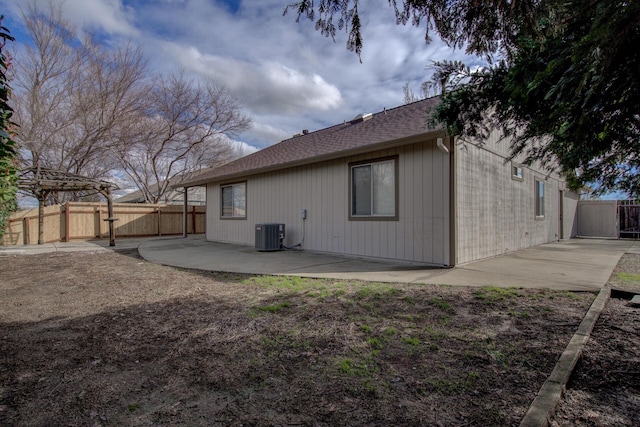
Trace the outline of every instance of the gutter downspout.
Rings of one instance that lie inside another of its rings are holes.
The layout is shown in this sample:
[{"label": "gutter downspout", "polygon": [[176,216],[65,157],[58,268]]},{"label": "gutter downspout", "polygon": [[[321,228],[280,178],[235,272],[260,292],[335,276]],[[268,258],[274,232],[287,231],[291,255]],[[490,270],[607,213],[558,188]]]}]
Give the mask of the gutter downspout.
[{"label": "gutter downspout", "polygon": [[457,263],[457,209],[458,205],[457,200],[457,152],[455,142],[455,137],[451,136],[447,137],[450,149],[449,160],[450,164],[449,179],[450,192],[449,203],[449,261],[449,267],[454,267]]}]

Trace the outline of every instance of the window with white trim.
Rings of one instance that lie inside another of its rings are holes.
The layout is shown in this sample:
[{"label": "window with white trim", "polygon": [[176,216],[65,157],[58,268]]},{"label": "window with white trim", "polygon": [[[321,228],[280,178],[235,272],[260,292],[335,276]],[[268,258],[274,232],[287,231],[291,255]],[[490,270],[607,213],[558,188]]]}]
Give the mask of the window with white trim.
[{"label": "window with white trim", "polygon": [[221,185],[221,218],[229,218],[242,219],[246,218],[246,182],[240,182],[242,183],[237,183],[225,185]]},{"label": "window with white trim", "polygon": [[544,182],[537,179],[535,179],[535,214],[536,218],[544,218],[545,214],[545,187]]},{"label": "window with white trim", "polygon": [[350,219],[397,219],[398,196],[397,191],[397,158],[363,163],[350,164],[350,190],[351,196]]},{"label": "window with white trim", "polygon": [[523,179],[523,170],[521,166],[516,164],[512,164],[512,179],[520,181],[524,180]]}]

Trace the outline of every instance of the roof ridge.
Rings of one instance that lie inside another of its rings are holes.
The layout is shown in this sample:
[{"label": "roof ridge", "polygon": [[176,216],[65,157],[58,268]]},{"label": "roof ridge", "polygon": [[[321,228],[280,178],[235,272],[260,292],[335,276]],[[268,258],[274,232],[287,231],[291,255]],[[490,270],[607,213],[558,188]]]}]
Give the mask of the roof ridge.
[{"label": "roof ridge", "polygon": [[379,111],[375,113],[373,113],[373,115],[377,115],[382,113],[394,111],[399,109],[403,109],[410,106],[428,101],[432,101],[436,99],[436,98],[439,99],[440,97],[439,95],[436,95],[429,97],[398,106],[387,109],[385,106],[382,111]]},{"label": "roof ridge", "polygon": [[338,123],[324,128],[311,131],[308,131],[308,133],[296,134],[290,137],[271,145],[272,146],[285,141],[302,137],[305,137],[314,133],[316,133],[330,130],[330,129],[341,126],[357,124],[358,123],[353,123],[356,118],[360,116],[364,116],[368,114],[372,114],[374,116],[381,114],[385,114],[391,112],[411,106],[415,104],[421,103],[426,101],[430,101],[440,97],[438,94],[433,96],[429,97],[401,105],[389,108],[383,107],[383,110],[378,111],[373,113],[360,113],[353,118],[352,119],[344,120],[343,123]]},{"label": "roof ridge", "polygon": [[253,153],[212,169],[207,170],[175,186],[188,186],[201,185],[212,180],[228,179],[275,169],[310,163],[317,160],[361,150],[391,141],[407,140],[407,138],[429,133],[435,130],[426,127],[431,107],[438,103],[440,97],[436,96],[388,109],[384,107],[382,111],[372,114],[367,113],[368,119],[355,122],[351,120],[283,140]]}]

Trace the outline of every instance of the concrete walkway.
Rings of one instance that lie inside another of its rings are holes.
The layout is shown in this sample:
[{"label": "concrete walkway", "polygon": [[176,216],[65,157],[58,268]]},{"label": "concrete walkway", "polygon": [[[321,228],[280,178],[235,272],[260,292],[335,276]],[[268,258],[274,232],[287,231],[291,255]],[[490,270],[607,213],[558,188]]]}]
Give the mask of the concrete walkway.
[{"label": "concrete walkway", "polygon": [[116,240],[116,247],[110,247],[108,239],[65,242],[47,243],[40,245],[1,246],[0,247],[0,256],[23,255],[31,255],[56,252],[106,251],[113,250],[121,250],[136,249],[144,242],[155,240],[164,240],[169,239],[174,240],[175,236],[170,237],[126,238]]},{"label": "concrete walkway", "polygon": [[563,290],[596,290],[604,286],[620,258],[625,252],[640,253],[640,242],[631,240],[575,239],[542,245],[493,258],[469,263],[448,269],[430,267],[423,264],[343,256],[307,251],[258,252],[253,247],[209,242],[201,235],[186,238],[176,237],[159,237],[128,239],[116,239],[116,247],[108,247],[108,240],[83,241],[8,247],[0,247],[0,256],[54,252],[97,251],[136,249],[148,261],[171,266],[204,270],[257,274],[290,275],[319,278],[352,279],[373,281],[433,284],[443,284],[455,286],[486,286],[558,289]]},{"label": "concrete walkway", "polygon": [[452,269],[434,268],[422,264],[350,257],[306,251],[257,252],[253,247],[209,242],[202,237],[191,237],[169,240],[145,240],[138,249],[142,257],[152,262],[179,267],[215,271],[258,274],[289,275],[318,278],[351,279],[387,282],[442,284],[457,286],[486,286],[558,289],[563,290],[596,290],[604,286],[620,258],[627,251],[640,251],[640,242],[626,240],[579,239],[547,244],[489,259],[465,264]]}]

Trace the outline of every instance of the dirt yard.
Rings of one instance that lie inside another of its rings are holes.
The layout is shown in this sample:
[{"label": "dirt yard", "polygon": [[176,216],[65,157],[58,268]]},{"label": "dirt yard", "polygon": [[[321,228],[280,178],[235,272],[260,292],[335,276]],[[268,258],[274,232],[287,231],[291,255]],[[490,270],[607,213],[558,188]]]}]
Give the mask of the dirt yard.
[{"label": "dirt yard", "polygon": [[[517,426],[593,300],[596,294],[488,288],[458,288],[416,285],[397,285],[206,273],[182,270],[148,263],[133,252],[61,253],[0,258],[0,426],[428,426]],[[606,424],[570,411],[558,413],[561,426],[583,422],[587,425],[624,425],[620,422]],[[630,372],[635,383],[624,383],[638,408],[637,358],[634,366],[596,367]],[[613,364],[619,356],[608,345],[590,348],[586,355],[597,362],[611,353]],[[637,355],[637,310],[629,317],[636,324],[611,324],[632,331]],[[601,387],[614,387],[616,380],[629,377],[618,373]],[[585,398],[579,394],[565,404],[572,407]],[[587,388],[592,368],[585,364]]]},{"label": "dirt yard", "polygon": [[[603,312],[578,363],[551,426],[640,426],[640,308],[631,306],[627,299],[631,296],[618,291],[612,291],[612,298]],[[615,290],[626,290],[640,293],[640,255],[626,254],[620,261],[607,284]]]}]

